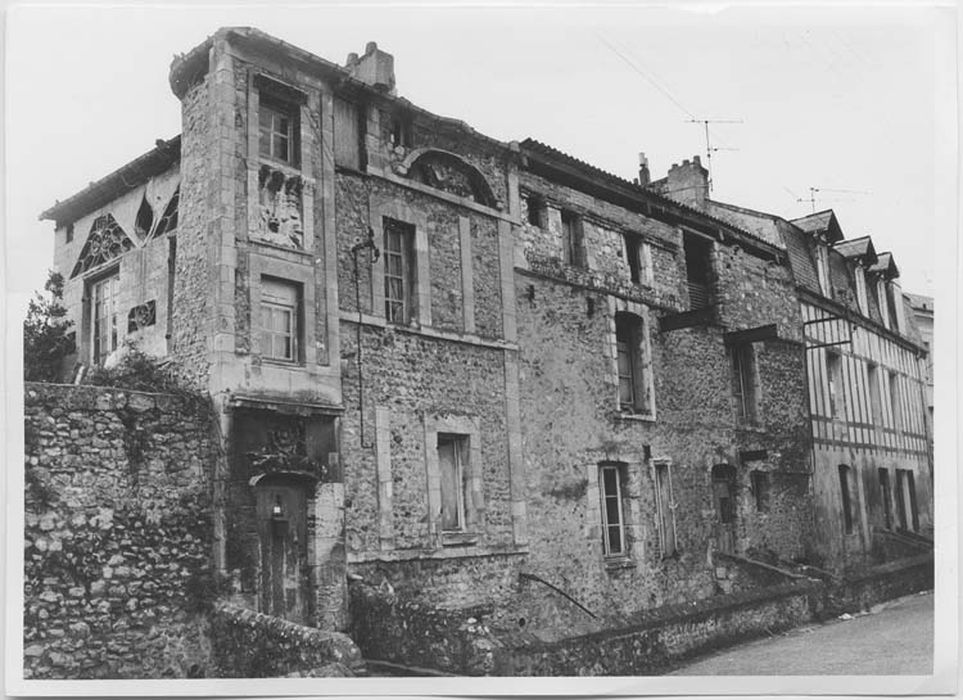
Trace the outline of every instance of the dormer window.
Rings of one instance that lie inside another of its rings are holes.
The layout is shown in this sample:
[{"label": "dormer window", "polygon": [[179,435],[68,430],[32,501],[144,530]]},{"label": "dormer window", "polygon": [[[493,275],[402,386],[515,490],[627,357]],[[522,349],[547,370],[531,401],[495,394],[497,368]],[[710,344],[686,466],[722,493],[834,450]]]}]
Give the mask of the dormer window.
[{"label": "dormer window", "polygon": [[868,305],[868,299],[865,272],[862,266],[858,264],[854,266],[854,275],[858,308],[861,314],[868,316],[869,312]]},{"label": "dormer window", "polygon": [[832,297],[829,272],[829,252],[828,247],[818,242],[816,248],[816,266],[818,282],[821,293],[827,297]]}]

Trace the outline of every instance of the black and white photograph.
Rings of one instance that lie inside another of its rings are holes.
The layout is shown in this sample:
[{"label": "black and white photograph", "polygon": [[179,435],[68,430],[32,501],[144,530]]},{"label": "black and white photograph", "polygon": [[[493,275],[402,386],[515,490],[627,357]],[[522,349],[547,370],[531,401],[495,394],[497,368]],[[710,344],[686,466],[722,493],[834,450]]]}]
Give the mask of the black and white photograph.
[{"label": "black and white photograph", "polygon": [[958,671],[956,327],[959,275],[957,5],[461,4],[23,4],[8,4],[4,20],[5,607],[5,692],[16,695],[685,694],[952,694]]}]

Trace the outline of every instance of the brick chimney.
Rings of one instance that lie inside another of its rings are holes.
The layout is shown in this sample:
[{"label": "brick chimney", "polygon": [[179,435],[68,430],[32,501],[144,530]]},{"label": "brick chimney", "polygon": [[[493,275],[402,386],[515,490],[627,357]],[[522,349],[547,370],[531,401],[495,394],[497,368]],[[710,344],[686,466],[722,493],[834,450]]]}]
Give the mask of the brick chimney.
[{"label": "brick chimney", "polygon": [[367,42],[365,53],[360,57],[355,53],[349,53],[345,66],[353,78],[366,83],[383,92],[395,95],[395,80],[393,55],[379,49],[376,42]]},{"label": "brick chimney", "polygon": [[708,172],[701,164],[700,156],[695,155],[692,161],[686,159],[680,164],[673,164],[669,171],[666,179],[661,181],[661,193],[668,198],[697,209],[704,209],[706,200],[708,196]]}]

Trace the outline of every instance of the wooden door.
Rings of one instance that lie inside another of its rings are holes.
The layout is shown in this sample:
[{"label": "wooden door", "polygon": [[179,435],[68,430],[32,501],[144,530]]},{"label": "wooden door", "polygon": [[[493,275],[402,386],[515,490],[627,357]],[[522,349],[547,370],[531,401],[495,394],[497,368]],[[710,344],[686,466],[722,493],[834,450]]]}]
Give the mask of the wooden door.
[{"label": "wooden door", "polygon": [[716,545],[719,552],[734,553],[735,547],[736,502],[735,495],[735,469],[728,465],[716,465],[712,471],[712,493],[717,517],[716,532]]},{"label": "wooden door", "polygon": [[257,488],[257,504],[261,550],[259,603],[261,612],[302,624],[308,622],[307,596],[306,490],[301,486],[283,485],[264,485]]}]

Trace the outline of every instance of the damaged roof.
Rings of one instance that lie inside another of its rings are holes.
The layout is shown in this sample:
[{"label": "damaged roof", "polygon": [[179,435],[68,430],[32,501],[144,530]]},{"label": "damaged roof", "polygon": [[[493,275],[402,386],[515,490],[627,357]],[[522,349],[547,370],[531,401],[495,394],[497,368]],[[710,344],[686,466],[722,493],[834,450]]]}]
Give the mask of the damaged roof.
[{"label": "damaged roof", "polygon": [[39,215],[39,220],[53,220],[58,225],[74,221],[88,213],[108,203],[141,185],[151,178],[164,172],[180,161],[181,136],[178,135],[168,140],[158,139],[153,149],[131,161],[63,201],[58,201]]},{"label": "damaged roof", "polygon": [[608,172],[546,144],[532,138],[526,138],[520,145],[523,155],[530,157],[542,157],[548,161],[567,166],[600,183],[614,188],[640,201],[667,211],[676,211],[691,220],[701,220],[710,222],[720,227],[728,234],[733,235],[749,248],[753,248],[775,258],[780,258],[785,254],[781,248],[733,223],[665,197],[617,175]]}]

